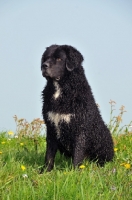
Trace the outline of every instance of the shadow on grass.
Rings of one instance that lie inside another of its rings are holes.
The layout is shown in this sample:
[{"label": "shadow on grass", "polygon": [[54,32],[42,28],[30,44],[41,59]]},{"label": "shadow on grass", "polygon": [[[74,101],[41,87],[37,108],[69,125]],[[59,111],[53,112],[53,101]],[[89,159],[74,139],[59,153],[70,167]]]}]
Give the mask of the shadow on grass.
[{"label": "shadow on grass", "polygon": [[[20,151],[16,153],[15,158],[16,161],[23,163],[26,165],[30,166],[34,168],[38,168],[38,169],[42,167],[44,164],[45,152],[38,153],[33,150],[31,151],[22,150],[24,151]],[[71,158],[67,158],[63,155],[61,155],[58,151],[55,158],[55,164],[54,164],[56,169],[58,170],[62,170],[67,168],[71,168],[72,166]]]}]

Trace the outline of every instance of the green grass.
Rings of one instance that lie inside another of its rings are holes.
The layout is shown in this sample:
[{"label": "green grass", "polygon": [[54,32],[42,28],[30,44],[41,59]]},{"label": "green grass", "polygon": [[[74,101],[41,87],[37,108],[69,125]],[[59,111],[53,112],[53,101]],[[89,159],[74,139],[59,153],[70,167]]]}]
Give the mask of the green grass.
[{"label": "green grass", "polygon": [[[43,164],[45,148],[46,144],[45,138],[38,136],[37,141],[33,139],[25,137],[14,138],[6,133],[1,133],[0,136],[0,200],[69,200],[128,200],[132,200],[132,167],[131,169],[132,161],[132,134],[129,132],[123,135],[117,135],[113,136],[114,141],[115,145],[115,157],[113,162],[107,164],[102,168],[97,167],[95,163],[90,163],[86,161],[82,164],[86,167],[83,169],[79,169],[73,170],[71,162],[72,161],[65,158],[58,153],[56,157],[54,170],[50,172],[45,172],[41,175],[38,173],[39,169]],[[21,170],[23,165],[25,169]]]}]

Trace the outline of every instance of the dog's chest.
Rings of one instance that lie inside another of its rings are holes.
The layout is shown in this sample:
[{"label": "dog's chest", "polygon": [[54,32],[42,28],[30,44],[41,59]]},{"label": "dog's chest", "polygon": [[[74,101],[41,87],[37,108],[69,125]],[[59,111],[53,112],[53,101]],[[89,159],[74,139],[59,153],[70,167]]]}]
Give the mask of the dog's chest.
[{"label": "dog's chest", "polygon": [[48,113],[48,120],[53,124],[54,124],[56,130],[57,138],[59,139],[61,137],[62,131],[64,124],[68,127],[70,123],[71,119],[73,116],[73,114],[69,114],[71,113],[67,114],[57,113],[50,111]]},{"label": "dog's chest", "polygon": [[61,89],[58,83],[56,81],[52,84],[54,84],[55,91],[53,95],[53,97],[55,100],[61,96]]},{"label": "dog's chest", "polygon": [[52,94],[51,96],[51,100],[49,100],[47,110],[46,110],[48,122],[49,120],[51,124],[54,125],[56,133],[57,139],[59,139],[65,131],[63,131],[65,125],[68,132],[68,130],[72,117],[74,117],[74,114],[70,112],[66,109],[66,103],[63,96],[63,92],[61,87],[60,86],[57,81],[54,81],[53,84],[54,89]]}]

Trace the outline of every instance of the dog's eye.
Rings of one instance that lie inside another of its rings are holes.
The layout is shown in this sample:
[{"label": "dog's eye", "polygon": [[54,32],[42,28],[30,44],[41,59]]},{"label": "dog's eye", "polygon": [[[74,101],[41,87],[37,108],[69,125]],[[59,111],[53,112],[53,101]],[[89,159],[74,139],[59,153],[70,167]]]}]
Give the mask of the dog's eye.
[{"label": "dog's eye", "polygon": [[57,58],[56,61],[61,61],[61,58]]}]

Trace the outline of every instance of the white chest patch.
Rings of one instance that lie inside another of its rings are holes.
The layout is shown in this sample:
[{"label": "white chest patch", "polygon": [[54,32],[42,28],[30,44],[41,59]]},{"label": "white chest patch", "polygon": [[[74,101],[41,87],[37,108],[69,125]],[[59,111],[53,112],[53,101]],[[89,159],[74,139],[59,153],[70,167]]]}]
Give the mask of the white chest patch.
[{"label": "white chest patch", "polygon": [[55,89],[55,93],[53,95],[54,99],[56,99],[60,96],[61,92],[61,90],[58,83],[55,81],[54,83]]},{"label": "white chest patch", "polygon": [[56,128],[57,134],[57,138],[60,138],[60,134],[59,123],[64,121],[65,122],[68,124],[70,122],[71,118],[73,115],[74,114],[61,114],[53,112],[48,112],[48,118],[53,124],[54,122],[54,124]]}]

